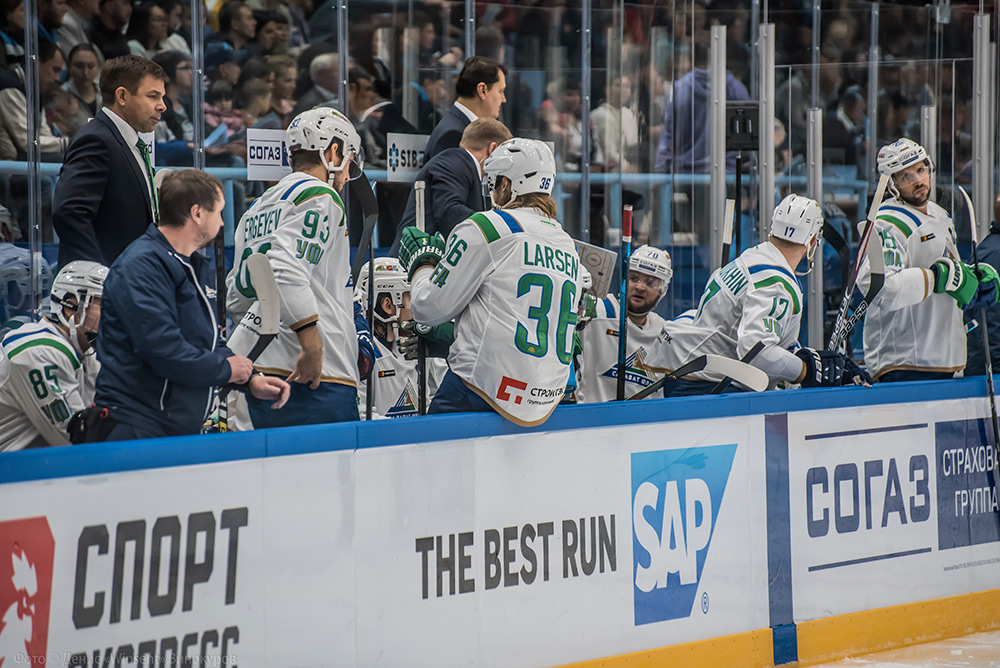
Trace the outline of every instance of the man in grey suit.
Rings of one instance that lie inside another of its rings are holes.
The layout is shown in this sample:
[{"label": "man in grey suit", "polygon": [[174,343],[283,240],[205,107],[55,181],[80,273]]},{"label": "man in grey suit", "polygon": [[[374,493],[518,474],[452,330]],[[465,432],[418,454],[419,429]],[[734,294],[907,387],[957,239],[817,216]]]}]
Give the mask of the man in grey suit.
[{"label": "man in grey suit", "polygon": [[466,61],[455,85],[457,99],[434,129],[427,143],[424,154],[424,166],[436,155],[447,148],[458,147],[462,138],[462,133],[471,122],[481,118],[495,119],[499,117],[501,106],[506,100],[505,94],[506,84],[506,69],[496,61],[474,55]]}]

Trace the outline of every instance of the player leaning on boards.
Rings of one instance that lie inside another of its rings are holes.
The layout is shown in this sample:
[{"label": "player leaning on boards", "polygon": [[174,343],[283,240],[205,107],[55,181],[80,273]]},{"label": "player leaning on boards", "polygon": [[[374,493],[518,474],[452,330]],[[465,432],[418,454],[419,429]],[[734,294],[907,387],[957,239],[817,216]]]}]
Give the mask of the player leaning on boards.
[{"label": "player leaning on boards", "polygon": [[354,302],[350,271],[348,230],[344,205],[339,195],[349,180],[362,174],[363,160],[360,138],[350,121],[337,110],[322,107],[299,113],[286,130],[286,143],[293,171],[257,199],[240,219],[235,238],[236,288],[245,299],[256,297],[242,262],[253,253],[267,253],[280,297],[282,326],[276,339],[261,353],[254,366],[266,375],[284,377],[293,385],[288,405],[281,411],[270,411],[265,402],[246,397],[253,426],[260,428],[357,420],[357,383],[369,373],[374,358],[369,329]]},{"label": "player leaning on boards", "polygon": [[99,366],[94,349],[100,316],[101,297],[108,268],[95,262],[77,260],[69,263],[58,273],[51,290],[51,299],[54,313],[38,322],[26,324],[7,333],[0,343],[0,367],[9,360],[7,381],[0,380],[0,451],[11,451],[29,447],[70,444],[66,428],[71,416],[91,403],[94,395],[94,384]]},{"label": "player leaning on boards", "polygon": [[[372,329],[375,345],[373,417],[391,418],[418,415],[418,376],[415,358],[403,357],[401,324],[412,319],[410,308],[410,286],[405,269],[396,258],[375,258],[373,271],[375,296],[374,321]],[[428,396],[433,396],[438,382],[448,368],[441,359],[428,360]],[[361,268],[358,285],[355,290],[355,302],[366,305],[368,297],[368,263]],[[367,386],[363,382],[359,388],[359,415],[364,419]]]},{"label": "player leaning on boards", "polygon": [[[881,148],[877,160],[879,173],[891,176],[889,188],[893,196],[879,206],[875,222],[885,261],[885,283],[866,313],[863,338],[866,365],[877,382],[952,378],[966,364],[966,338],[962,310],[996,302],[997,276],[992,266],[980,262],[980,276],[960,259],[952,220],[946,211],[930,199],[933,165],[922,146],[904,138]],[[861,290],[867,289],[870,273],[866,259],[855,282]]]},{"label": "player leaning on boards", "polygon": [[[630,258],[627,291],[628,322],[625,397],[632,396],[657,380],[660,375],[643,368],[646,355],[665,324],[665,320],[652,310],[667,292],[673,273],[670,255],[665,251],[646,245],[635,250]],[[579,403],[615,401],[618,364],[619,308],[618,297],[609,293],[605,299],[596,300],[586,294],[583,299],[586,303],[584,315],[576,327],[583,350],[580,356],[579,381],[576,397]]]},{"label": "player leaning on boards", "polygon": [[494,410],[511,421],[528,427],[543,423],[562,399],[569,376],[577,309],[580,262],[573,241],[555,218],[556,206],[551,196],[555,175],[555,161],[550,149],[543,142],[515,137],[498,147],[483,166],[495,210],[474,214],[454,229],[447,242],[438,235],[431,237],[411,226],[402,233],[400,257],[411,278],[411,306],[416,321],[433,326],[455,318],[455,340],[448,355],[449,370],[430,405],[429,413]]},{"label": "player leaning on boards", "polygon": [[[870,382],[866,374],[851,361],[834,352],[797,347],[802,310],[802,291],[794,269],[807,257],[811,267],[822,231],[823,221],[821,208],[815,200],[793,194],[784,198],[773,211],[769,240],[743,252],[737,259],[713,272],[692,320],[681,318],[666,323],[647,357],[647,366],[658,371],[672,371],[699,355],[711,353],[739,360],[759,341],[765,346],[751,363],[768,374],[772,388],[780,381],[812,387]],[[681,380],[664,388],[668,397],[709,393],[721,377],[694,373],[694,380]]]}]

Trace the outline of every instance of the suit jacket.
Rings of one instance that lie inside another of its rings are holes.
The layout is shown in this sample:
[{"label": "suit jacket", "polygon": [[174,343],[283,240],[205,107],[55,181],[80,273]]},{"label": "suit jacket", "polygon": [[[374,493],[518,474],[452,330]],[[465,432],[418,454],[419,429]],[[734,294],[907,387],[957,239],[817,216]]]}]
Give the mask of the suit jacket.
[{"label": "suit jacket", "polygon": [[424,165],[427,165],[431,158],[446,149],[458,147],[464,130],[471,122],[467,116],[453,104],[434,129],[429,138],[424,153]]},{"label": "suit jacket", "polygon": [[144,233],[153,220],[149,191],[140,167],[107,113],[99,112],[75,136],[67,149],[54,194],[53,225],[59,237],[59,267],[78,259],[96,261],[109,267],[127,246]]},{"label": "suit jacket", "polygon": [[[438,231],[447,239],[454,227],[473,214],[484,209],[481,182],[477,164],[468,151],[462,148],[448,148],[437,155],[419,171],[416,179],[425,181],[425,231],[431,235]],[[405,210],[397,228],[396,236],[390,255],[397,254],[403,228],[416,224],[416,201],[415,191],[411,189]]]}]

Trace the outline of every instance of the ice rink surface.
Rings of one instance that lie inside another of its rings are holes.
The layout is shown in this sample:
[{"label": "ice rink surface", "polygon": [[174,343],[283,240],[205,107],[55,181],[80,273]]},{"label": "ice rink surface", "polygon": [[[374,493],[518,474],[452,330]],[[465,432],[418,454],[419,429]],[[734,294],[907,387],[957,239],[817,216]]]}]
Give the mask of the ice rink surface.
[{"label": "ice rink surface", "polygon": [[916,666],[938,668],[985,668],[1000,667],[1000,631],[994,631],[913,646],[814,666],[814,668],[841,668],[862,666],[868,668],[907,668]]}]

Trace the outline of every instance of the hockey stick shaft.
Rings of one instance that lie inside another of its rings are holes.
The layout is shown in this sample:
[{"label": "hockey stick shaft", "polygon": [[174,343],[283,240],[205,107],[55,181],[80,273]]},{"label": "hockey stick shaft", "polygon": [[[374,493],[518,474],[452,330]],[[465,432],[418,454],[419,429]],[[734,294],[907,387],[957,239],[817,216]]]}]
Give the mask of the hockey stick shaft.
[{"label": "hockey stick shaft", "polygon": [[[422,338],[418,337],[417,348],[418,355],[417,360],[418,388],[418,415],[425,415],[427,411],[427,384],[426,361],[426,346]],[[425,182],[421,180],[414,183],[416,211],[416,226],[421,232],[425,232]]]},{"label": "hockey stick shaft", "polygon": [[684,376],[704,369],[707,363],[707,355],[702,355],[681,366],[672,373],[670,373],[633,395],[627,400],[640,400],[650,396],[662,388],[667,384],[675,382]]},{"label": "hockey stick shaft", "polygon": [[619,342],[617,371],[616,400],[621,401],[625,399],[625,387],[627,368],[627,321],[628,299],[627,290],[628,284],[629,262],[631,251],[632,219],[632,205],[625,205],[623,210],[621,236],[621,275],[619,295]]},{"label": "hockey stick shaft", "polygon": [[[742,362],[748,364],[763,350],[765,344],[761,341],[759,341],[739,360]],[[721,394],[727,389],[733,380],[731,377],[726,377],[721,381],[711,390],[709,394]]]},{"label": "hockey stick shaft", "polygon": [[727,199],[725,203],[725,209],[723,225],[722,244],[722,250],[720,262],[720,267],[726,266],[730,261],[732,237],[734,225],[735,203],[735,199]]}]

